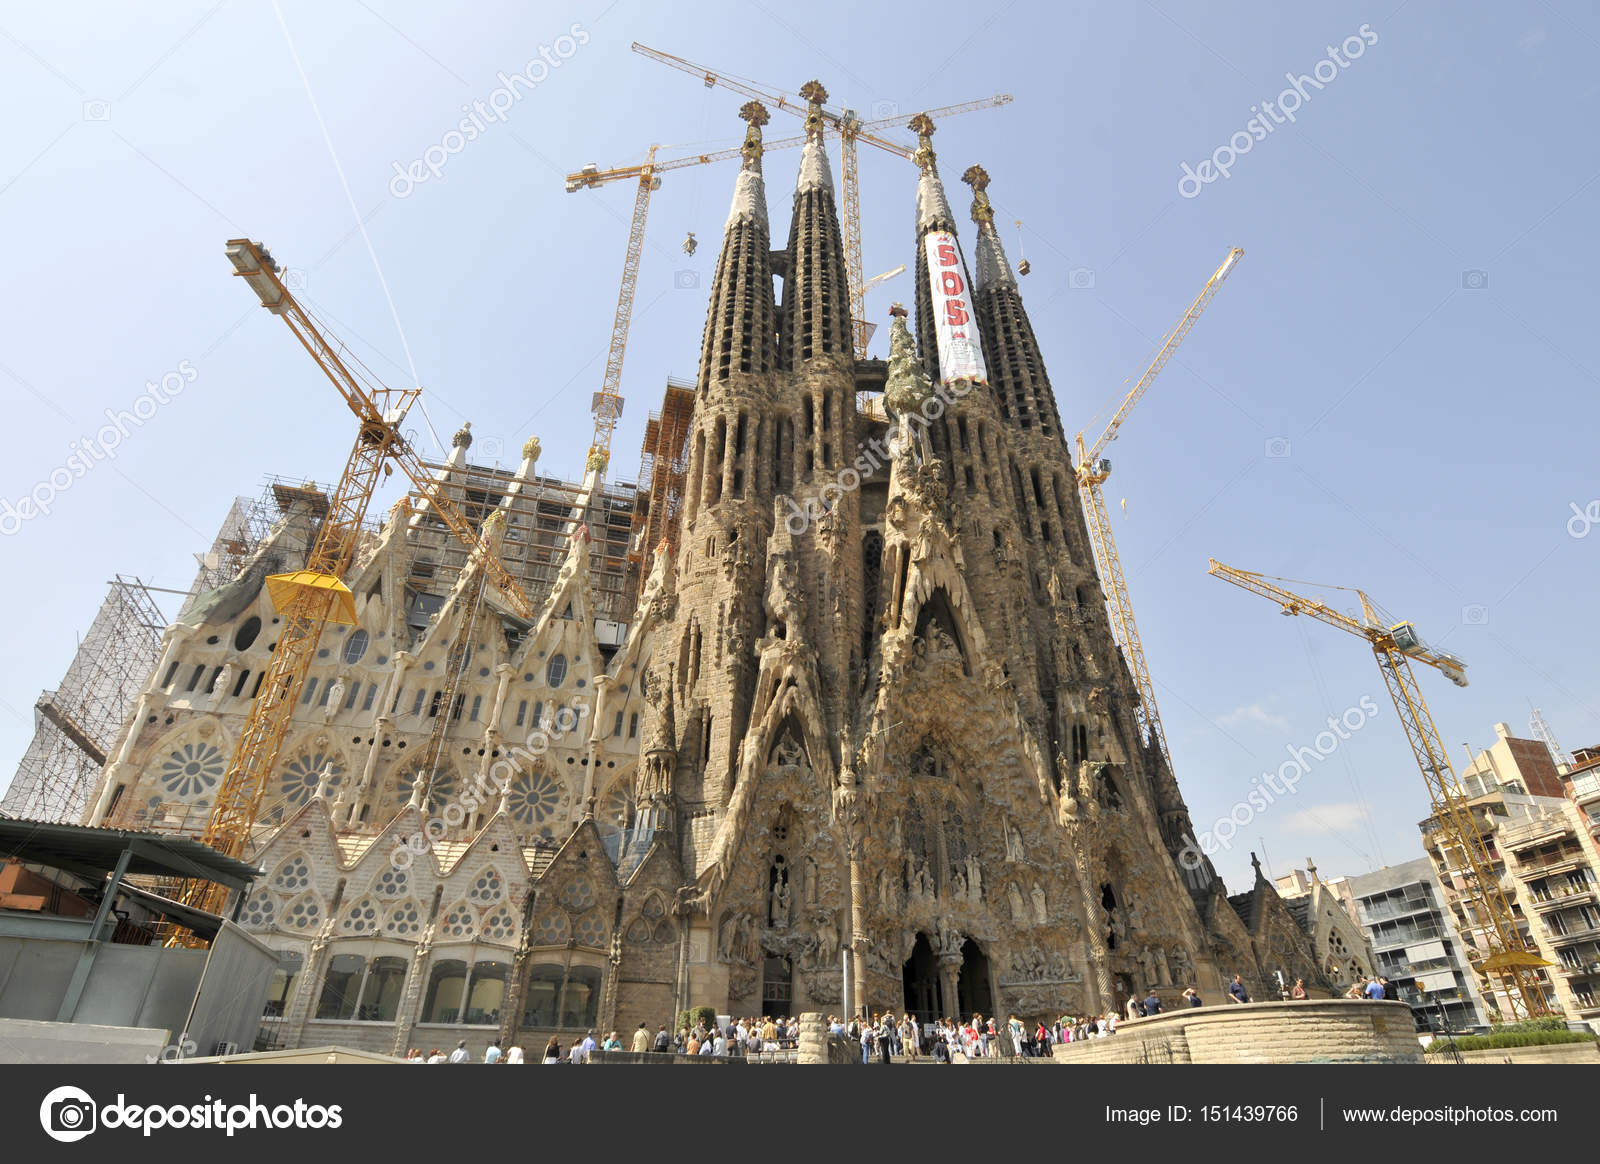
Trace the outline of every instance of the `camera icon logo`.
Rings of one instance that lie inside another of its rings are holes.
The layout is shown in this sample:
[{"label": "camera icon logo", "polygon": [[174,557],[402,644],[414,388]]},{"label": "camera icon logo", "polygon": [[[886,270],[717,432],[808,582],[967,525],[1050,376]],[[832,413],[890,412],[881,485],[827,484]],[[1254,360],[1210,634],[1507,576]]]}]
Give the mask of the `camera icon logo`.
[{"label": "camera icon logo", "polygon": [[1489,609],[1481,604],[1469,604],[1462,607],[1462,622],[1467,625],[1486,625],[1489,621]]},{"label": "camera icon logo", "polygon": [[1292,448],[1291,441],[1285,437],[1273,437],[1267,439],[1264,446],[1265,457],[1276,459],[1282,459],[1290,456]]},{"label": "camera icon logo", "polygon": [[1069,288],[1074,289],[1093,289],[1096,285],[1095,271],[1087,266],[1070,269],[1069,276]]},{"label": "camera icon logo", "polygon": [[1486,289],[1489,284],[1489,277],[1488,272],[1480,269],[1469,269],[1462,272],[1462,288],[1467,289]]},{"label": "camera icon logo", "polygon": [[690,269],[680,269],[674,273],[674,289],[697,289],[700,285],[700,277],[697,271]]},{"label": "camera icon logo", "polygon": [[102,99],[92,99],[84,102],[82,108],[84,121],[91,121],[102,122],[111,120],[111,103]]},{"label": "camera icon logo", "polygon": [[78,1087],[67,1085],[52,1089],[44,1098],[40,1107],[40,1122],[45,1133],[58,1142],[76,1142],[93,1133],[97,1126],[97,1105],[90,1095]]},{"label": "camera icon logo", "polygon": [[307,282],[306,272],[302,269],[296,268],[284,268],[283,281],[285,288],[292,292],[302,291],[306,288]]},{"label": "camera icon logo", "polygon": [[504,454],[504,444],[502,439],[498,437],[487,437],[480,442],[481,456],[496,461]]},{"label": "camera icon logo", "polygon": [[885,120],[899,116],[900,108],[897,102],[886,100],[880,100],[873,103],[871,110],[871,120]]}]

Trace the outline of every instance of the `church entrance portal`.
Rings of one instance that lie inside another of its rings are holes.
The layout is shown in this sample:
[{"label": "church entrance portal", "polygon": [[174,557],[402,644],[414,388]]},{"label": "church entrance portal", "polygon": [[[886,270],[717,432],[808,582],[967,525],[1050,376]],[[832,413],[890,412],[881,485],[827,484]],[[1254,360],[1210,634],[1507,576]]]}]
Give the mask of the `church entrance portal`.
[{"label": "church entrance portal", "polygon": [[959,969],[950,966],[952,973],[944,977],[926,934],[919,933],[912,952],[903,969],[904,1007],[921,1023],[930,1023],[941,1018],[964,1018],[978,1012],[987,1017],[993,1014],[993,994],[989,963],[982,949],[975,940],[969,939],[963,944]]},{"label": "church entrance portal", "polygon": [[969,1017],[976,1012],[986,1017],[994,1016],[993,999],[988,960],[976,941],[968,939],[962,947],[962,963],[958,979],[959,1017]]},{"label": "church entrance portal", "polygon": [[945,1016],[941,1001],[941,993],[937,964],[926,935],[919,933],[910,958],[905,963],[903,975],[905,1010],[914,1016],[919,1024],[932,1023]]}]

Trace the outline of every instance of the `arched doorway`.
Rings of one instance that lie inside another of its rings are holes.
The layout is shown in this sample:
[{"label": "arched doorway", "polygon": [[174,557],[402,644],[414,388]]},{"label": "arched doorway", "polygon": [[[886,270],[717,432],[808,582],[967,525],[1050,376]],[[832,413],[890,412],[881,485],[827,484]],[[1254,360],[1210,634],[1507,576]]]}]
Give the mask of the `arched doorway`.
[{"label": "arched doorway", "polygon": [[777,1017],[787,1017],[791,1014],[792,992],[792,964],[788,958],[776,955],[768,955],[763,962],[762,1014]]},{"label": "arched doorway", "polygon": [[932,1023],[945,1016],[941,995],[937,963],[926,934],[918,933],[912,953],[903,968],[904,1009],[913,1015],[919,1024]]},{"label": "arched doorway", "polygon": [[958,1014],[965,1017],[977,1013],[988,1017],[993,1015],[993,996],[989,964],[986,956],[976,941],[969,938],[962,947],[962,962],[957,982]]}]

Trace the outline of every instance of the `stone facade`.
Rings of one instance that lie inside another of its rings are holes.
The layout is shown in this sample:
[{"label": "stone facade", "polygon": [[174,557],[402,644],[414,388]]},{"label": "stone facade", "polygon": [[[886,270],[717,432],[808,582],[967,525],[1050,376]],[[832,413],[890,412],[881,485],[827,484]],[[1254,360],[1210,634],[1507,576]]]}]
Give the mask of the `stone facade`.
[{"label": "stone facade", "polygon": [[[747,105],[747,142],[707,309],[678,542],[636,548],[649,568],[620,642],[600,638],[588,540],[570,512],[571,546],[534,620],[518,618],[480,578],[480,558],[529,535],[512,516],[483,521],[482,542],[438,605],[419,614],[413,588],[439,550],[426,510],[398,506],[347,575],[358,621],[325,634],[262,812],[251,855],[265,871],[241,918],[285,957],[266,1026],[280,1045],[431,1046],[502,1036],[536,1049],[549,1034],[660,1025],[691,1004],[733,1014],[895,1009],[931,1018],[975,1011],[1045,1017],[1118,1008],[1129,992],[1198,990],[1216,999],[1236,972],[1262,997],[1280,968],[1318,980],[1318,959],[1274,894],[1231,899],[1207,862],[1187,869],[1189,816],[1111,633],[1056,401],[985,193],[989,175],[972,166],[977,282],[971,282],[924,118],[918,120],[915,339],[903,312],[893,321],[889,362],[855,360],[839,222],[819,116],[810,116],[785,249],[773,250],[762,167],[761,107]],[[265,577],[302,561],[319,519],[315,493],[285,502],[283,520],[236,579],[196,604],[172,630],[86,819],[199,830],[275,638]],[[535,488],[533,441],[506,492]],[[462,440],[450,471],[468,474]]]}]

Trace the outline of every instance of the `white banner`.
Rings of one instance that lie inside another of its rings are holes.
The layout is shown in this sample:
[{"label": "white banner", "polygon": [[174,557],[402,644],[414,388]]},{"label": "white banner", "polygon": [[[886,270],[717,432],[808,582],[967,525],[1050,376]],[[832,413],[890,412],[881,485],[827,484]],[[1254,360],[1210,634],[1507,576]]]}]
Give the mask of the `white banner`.
[{"label": "white banner", "polygon": [[948,231],[930,231],[924,238],[933,306],[939,363],[943,383],[949,384],[962,379],[981,384],[987,382],[971,294],[956,236]]}]

